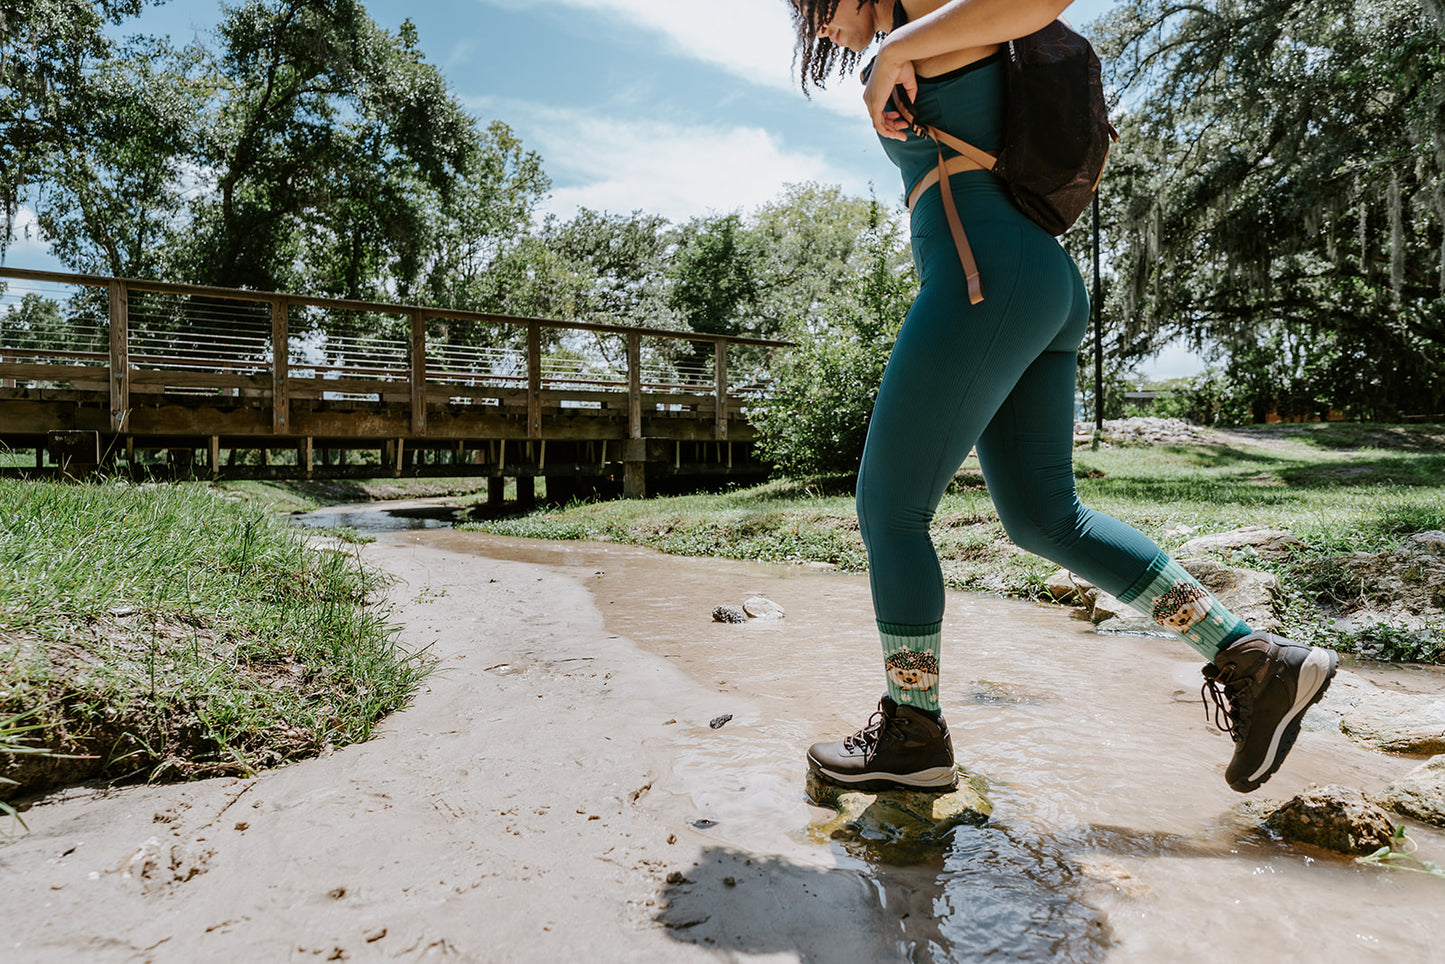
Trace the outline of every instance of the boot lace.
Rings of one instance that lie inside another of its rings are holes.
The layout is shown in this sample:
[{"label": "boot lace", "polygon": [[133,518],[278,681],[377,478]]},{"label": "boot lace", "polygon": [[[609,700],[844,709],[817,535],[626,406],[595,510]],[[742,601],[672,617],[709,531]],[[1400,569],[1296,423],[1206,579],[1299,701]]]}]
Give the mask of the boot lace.
[{"label": "boot lace", "polygon": [[1205,718],[1222,731],[1228,733],[1235,742],[1241,741],[1247,731],[1249,704],[1244,695],[1250,683],[1249,677],[1235,678],[1233,665],[1222,670],[1214,664],[1207,664],[1202,671],[1206,681],[1201,687],[1201,698],[1204,703]]},{"label": "boot lace", "polygon": [[861,750],[866,757],[871,757],[885,732],[901,740],[904,735],[892,717],[888,716],[881,708],[874,712],[866,726],[855,733],[844,738],[843,744],[846,751]]}]

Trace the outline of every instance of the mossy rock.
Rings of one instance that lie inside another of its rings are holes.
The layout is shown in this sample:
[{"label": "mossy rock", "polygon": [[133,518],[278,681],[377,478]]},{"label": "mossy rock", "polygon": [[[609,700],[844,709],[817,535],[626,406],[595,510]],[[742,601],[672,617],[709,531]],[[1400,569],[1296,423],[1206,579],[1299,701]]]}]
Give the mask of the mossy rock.
[{"label": "mossy rock", "polygon": [[986,796],[987,784],[983,778],[960,769],[957,789],[945,792],[893,790],[874,792],[855,791],[827,783],[808,770],[805,790],[815,804],[838,811],[838,817],[809,827],[809,834],[819,840],[842,838],[882,842],[923,842],[945,839],[957,826],[985,824],[991,814],[992,806]]}]

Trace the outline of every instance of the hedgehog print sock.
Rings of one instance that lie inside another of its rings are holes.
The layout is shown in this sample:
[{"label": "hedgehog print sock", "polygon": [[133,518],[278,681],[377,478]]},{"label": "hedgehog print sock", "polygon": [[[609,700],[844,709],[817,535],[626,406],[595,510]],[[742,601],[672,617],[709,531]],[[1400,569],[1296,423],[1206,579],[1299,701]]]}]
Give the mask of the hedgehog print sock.
[{"label": "hedgehog print sock", "polygon": [[888,695],[897,703],[936,713],[939,709],[938,694],[941,622],[920,626],[887,623],[878,621],[888,685]]},{"label": "hedgehog print sock", "polygon": [[1140,579],[1117,598],[1138,611],[1150,617],[1163,628],[1179,634],[1207,659],[1212,661],[1221,648],[1253,632],[1248,624],[1231,613],[1199,582],[1165,553],[1160,552]]}]

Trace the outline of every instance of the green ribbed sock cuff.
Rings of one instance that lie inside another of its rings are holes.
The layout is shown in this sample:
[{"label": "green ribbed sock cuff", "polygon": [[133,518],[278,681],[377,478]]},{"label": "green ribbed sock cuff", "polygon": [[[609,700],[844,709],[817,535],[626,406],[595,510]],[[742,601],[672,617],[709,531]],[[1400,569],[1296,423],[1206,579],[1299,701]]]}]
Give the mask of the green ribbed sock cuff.
[{"label": "green ribbed sock cuff", "polygon": [[879,621],[879,628],[889,695],[896,703],[936,712],[938,708],[939,659],[941,646],[941,622],[923,626],[886,623]]},{"label": "green ribbed sock cuff", "polygon": [[1162,551],[1151,563],[1144,576],[1117,598],[1154,620],[1160,627],[1179,634],[1207,659],[1212,660],[1222,646],[1251,633],[1249,625],[1233,614],[1197,580]]}]

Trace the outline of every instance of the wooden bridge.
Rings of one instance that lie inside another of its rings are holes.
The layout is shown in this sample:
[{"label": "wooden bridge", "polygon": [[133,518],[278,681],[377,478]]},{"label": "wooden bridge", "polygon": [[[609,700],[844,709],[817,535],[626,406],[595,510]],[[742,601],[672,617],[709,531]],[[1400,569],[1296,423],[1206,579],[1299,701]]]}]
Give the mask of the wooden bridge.
[{"label": "wooden bridge", "polygon": [[501,501],[503,479],[515,479],[520,501],[535,499],[535,479],[544,478],[549,501],[596,493],[635,496],[763,477],[746,408],[765,391],[771,354],[786,342],[430,308],[0,267],[0,473],[83,475],[96,470],[137,478],[320,478],[470,475],[487,477],[490,501]]}]

